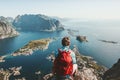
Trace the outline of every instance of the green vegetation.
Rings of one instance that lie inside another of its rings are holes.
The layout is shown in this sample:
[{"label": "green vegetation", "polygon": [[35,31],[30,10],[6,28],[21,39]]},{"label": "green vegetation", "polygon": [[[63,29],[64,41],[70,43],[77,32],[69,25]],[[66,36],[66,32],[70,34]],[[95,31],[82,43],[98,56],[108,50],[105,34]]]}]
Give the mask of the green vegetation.
[{"label": "green vegetation", "polygon": [[13,56],[22,55],[31,55],[32,54],[34,50],[44,50],[48,48],[49,44],[51,41],[51,39],[49,38],[45,39],[43,39],[30,41],[30,42],[20,49],[19,49],[12,54]]},{"label": "green vegetation", "polygon": [[32,49],[36,47],[45,45],[46,46],[50,41],[50,39],[41,39],[39,40],[34,40],[29,42],[24,48],[27,48]]}]

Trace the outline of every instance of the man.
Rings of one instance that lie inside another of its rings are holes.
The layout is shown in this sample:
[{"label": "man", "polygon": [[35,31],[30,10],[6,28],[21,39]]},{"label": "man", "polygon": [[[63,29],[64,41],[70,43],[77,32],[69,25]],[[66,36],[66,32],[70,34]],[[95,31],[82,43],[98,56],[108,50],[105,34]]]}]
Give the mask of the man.
[{"label": "man", "polygon": [[[55,55],[56,59],[55,59],[53,68],[53,72],[56,76],[57,80],[64,80],[69,79],[73,80],[73,76],[77,70],[76,57],[74,52],[69,48],[70,46],[70,41],[69,37],[65,37],[63,38],[61,44],[62,42],[62,48],[59,49],[57,53],[55,53]],[[62,55],[62,59],[61,57]]]}]

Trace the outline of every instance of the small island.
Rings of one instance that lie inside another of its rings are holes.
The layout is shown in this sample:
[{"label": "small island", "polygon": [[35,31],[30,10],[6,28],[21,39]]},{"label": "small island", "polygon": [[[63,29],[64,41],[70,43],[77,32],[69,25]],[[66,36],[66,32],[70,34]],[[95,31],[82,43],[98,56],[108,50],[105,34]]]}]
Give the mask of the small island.
[{"label": "small island", "polygon": [[0,68],[0,80],[9,80],[10,76],[17,76],[21,74],[20,71],[22,68],[22,66],[18,67],[13,67],[5,70],[2,68]]},{"label": "small island", "polygon": [[99,41],[107,43],[118,44],[118,42],[105,40],[99,40]]},{"label": "small island", "polygon": [[77,37],[76,35],[76,39],[81,42],[88,42],[88,39],[87,41],[86,36],[84,36],[78,35]]},{"label": "small island", "polygon": [[67,29],[68,33],[69,34],[74,37],[77,35],[75,33],[80,31],[76,30]]},{"label": "small island", "polygon": [[0,56],[0,62],[5,62],[4,58],[7,56]]},{"label": "small island", "polygon": [[44,50],[48,48],[49,44],[52,40],[53,39],[48,38],[47,39],[43,39],[30,41],[30,42],[23,47],[19,49],[12,54],[12,56],[24,55],[28,56],[26,55],[30,55],[34,52],[32,51],[40,50]]}]

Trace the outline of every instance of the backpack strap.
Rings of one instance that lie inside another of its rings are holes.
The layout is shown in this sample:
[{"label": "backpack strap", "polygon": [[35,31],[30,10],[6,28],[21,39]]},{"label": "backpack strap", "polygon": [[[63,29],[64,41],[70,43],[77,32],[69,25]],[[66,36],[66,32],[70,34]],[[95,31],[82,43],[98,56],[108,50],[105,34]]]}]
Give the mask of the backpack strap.
[{"label": "backpack strap", "polygon": [[59,53],[63,52],[62,51],[59,47],[58,52]]},{"label": "backpack strap", "polygon": [[[61,53],[63,50],[59,48],[58,51],[58,53]],[[68,51],[64,50],[67,52],[71,53],[71,49],[68,49]]]}]

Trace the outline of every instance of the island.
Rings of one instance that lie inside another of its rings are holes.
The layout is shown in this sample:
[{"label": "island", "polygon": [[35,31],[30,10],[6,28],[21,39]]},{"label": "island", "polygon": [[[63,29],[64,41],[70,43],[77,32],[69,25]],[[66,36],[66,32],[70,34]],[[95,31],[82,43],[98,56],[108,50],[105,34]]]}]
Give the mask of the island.
[{"label": "island", "polygon": [[68,33],[69,34],[74,37],[77,35],[74,33],[78,32],[76,33],[80,32],[77,30],[67,29]]},{"label": "island", "polygon": [[47,38],[47,39],[33,40],[31,41],[23,47],[19,49],[12,54],[12,56],[24,55],[28,56],[26,55],[31,55],[34,51],[39,50],[44,50],[48,48],[50,42],[52,42],[52,39],[51,38]]},{"label": "island", "polygon": [[99,41],[107,43],[118,44],[118,42],[105,40],[99,40]]},{"label": "island", "polygon": [[87,41],[86,36],[84,36],[78,35],[77,37],[76,35],[76,39],[81,42],[88,42],[88,39]]},{"label": "island", "polygon": [[[22,66],[18,67],[14,67],[4,70],[6,69],[0,68],[0,80],[9,80],[10,76],[17,76],[21,74],[20,71],[22,68]],[[22,79],[21,78],[21,80],[22,80]]]},{"label": "island", "polygon": [[5,62],[4,58],[7,56],[0,56],[0,62]]}]

